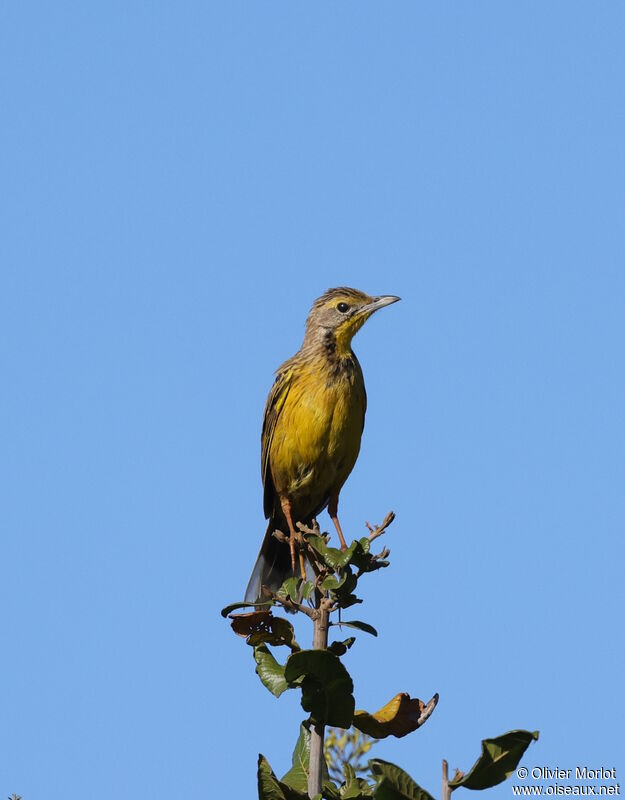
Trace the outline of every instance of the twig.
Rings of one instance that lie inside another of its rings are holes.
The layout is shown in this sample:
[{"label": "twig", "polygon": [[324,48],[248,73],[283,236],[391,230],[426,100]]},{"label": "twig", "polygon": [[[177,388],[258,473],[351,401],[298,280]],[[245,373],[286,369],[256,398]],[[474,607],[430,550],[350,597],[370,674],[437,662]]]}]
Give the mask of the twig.
[{"label": "twig", "polygon": [[451,796],[451,790],[449,786],[448,773],[448,763],[445,759],[442,762],[442,800],[450,800]]},{"label": "twig", "polygon": [[[308,785],[308,792],[309,798],[313,798],[321,792],[323,775],[325,724],[319,723],[311,726]],[[321,598],[317,610],[317,616],[314,623],[313,649],[327,650],[328,645],[329,615],[334,603],[326,596]]]},{"label": "twig", "polygon": [[313,519],[312,527],[310,527],[301,522],[297,522],[296,527],[303,533],[311,535],[321,535],[320,527],[316,519]]},{"label": "twig", "polygon": [[314,620],[316,619],[319,613],[317,609],[313,609],[294,601],[289,598],[283,598],[279,596],[274,592],[263,586],[264,593],[270,597],[275,603],[279,604],[288,611],[293,612],[300,611],[304,613]]},{"label": "twig", "polygon": [[396,515],[393,511],[390,511],[383,520],[382,524],[374,528],[370,525],[368,521],[365,524],[369,531],[369,540],[372,541],[386,532],[386,530],[394,520]]}]

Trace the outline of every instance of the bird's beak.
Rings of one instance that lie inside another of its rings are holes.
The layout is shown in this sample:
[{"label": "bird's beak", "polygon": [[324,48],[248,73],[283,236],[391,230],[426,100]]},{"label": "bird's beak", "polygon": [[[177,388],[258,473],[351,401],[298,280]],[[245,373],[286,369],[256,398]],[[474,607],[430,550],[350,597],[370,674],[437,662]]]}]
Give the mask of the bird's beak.
[{"label": "bird's beak", "polygon": [[381,308],[392,304],[400,300],[401,298],[397,296],[380,296],[373,298],[372,302],[367,304],[361,309],[365,314],[370,315]]}]

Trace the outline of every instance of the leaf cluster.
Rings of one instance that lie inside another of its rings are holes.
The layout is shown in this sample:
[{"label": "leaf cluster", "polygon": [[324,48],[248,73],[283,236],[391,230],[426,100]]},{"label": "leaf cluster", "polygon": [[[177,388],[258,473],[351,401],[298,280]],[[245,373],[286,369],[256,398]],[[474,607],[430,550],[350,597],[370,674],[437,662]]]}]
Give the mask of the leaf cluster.
[{"label": "leaf cluster", "polygon": [[[345,763],[343,771],[343,782],[340,787],[331,779],[326,765],[322,791],[318,797],[327,800],[368,800],[434,800],[431,794],[416,783],[408,773],[393,763],[380,759],[371,759],[367,764],[374,783],[357,776],[356,770],[349,762]],[[538,738],[538,732],[514,730],[495,738],[482,740],[482,754],[467,774],[460,773],[449,785],[452,791],[461,787],[469,789],[488,789],[504,781],[516,768],[527,747]],[[301,800],[306,797],[310,748],[310,732],[306,724],[301,724],[299,737],[293,753],[291,769],[280,779],[276,777],[264,756],[259,756],[258,783],[260,800]]]},{"label": "leaf cluster", "polygon": [[[436,694],[428,704],[403,692],[396,695],[377,712],[355,711],[354,682],[340,659],[355,642],[355,637],[334,641],[325,649],[302,650],[296,640],[293,626],[288,619],[273,615],[274,607],[282,607],[289,611],[299,611],[315,619],[322,604],[330,612],[338,612],[363,601],[354,594],[359,578],[387,566],[389,552],[386,548],[376,554],[371,552],[371,542],[383,533],[394,518],[392,511],[380,526],[370,529],[370,535],[354,541],[345,551],[329,546],[327,535],[321,534],[317,525],[311,528],[300,525],[300,543],[316,577],[316,581],[288,578],[277,592],[268,594],[268,602],[261,604],[233,603],[222,610],[222,615],[230,618],[233,631],[244,638],[253,649],[256,671],[263,685],[277,698],[288,689],[300,689],[302,708],[309,714],[308,723],[333,726],[348,729],[353,725],[367,735],[382,738],[391,735],[401,737],[417,729],[430,715],[438,699]],[[328,623],[377,636],[375,628],[364,620],[340,620]],[[286,646],[291,651],[285,661],[278,660],[271,648]],[[231,612],[254,605],[254,610],[237,614]],[[316,607],[304,604],[314,596]]]},{"label": "leaf cluster", "polygon": [[[324,761],[322,791],[316,800],[358,800],[363,797],[384,800],[432,800],[431,795],[398,766],[380,759],[370,759],[366,767],[359,760],[370,748],[374,740],[392,736],[401,738],[418,729],[428,720],[438,703],[438,693],[427,702],[400,691],[376,712],[355,709],[354,682],[341,659],[354,644],[354,636],[324,644],[320,649],[302,649],[296,640],[293,626],[287,617],[273,615],[276,608],[304,614],[318,624],[324,618],[328,626],[344,627],[378,636],[375,628],[363,620],[341,620],[341,611],[363,602],[356,594],[360,577],[388,566],[388,548],[376,554],[371,553],[371,543],[386,530],[395,517],[391,512],[380,526],[369,529],[369,536],[356,540],[344,551],[331,547],[327,535],[321,534],[316,523],[311,529],[301,525],[297,544],[311,568],[315,580],[288,578],[276,593],[266,590],[267,600],[259,603],[233,603],[222,610],[222,616],[230,618],[232,628],[252,649],[257,673],[263,685],[276,697],[293,688],[301,692],[301,706],[308,716],[301,725],[291,768],[281,779],[277,778],[264,756],[258,756],[258,789],[261,800],[302,800],[307,797],[309,771],[311,728],[323,732],[326,725],[355,732],[341,735],[366,744],[352,749],[351,758],[335,759],[331,776]],[[449,794],[459,788],[482,789],[497,785],[511,774],[531,742],[538,738],[538,732],[515,730],[493,739],[483,739],[481,755],[468,773],[457,772],[447,784]],[[277,647],[289,650],[286,658],[275,656]],[[327,746],[330,753],[340,738]],[[331,613],[339,614],[339,620],[332,620]],[[243,613],[231,612],[251,608]],[[341,771],[335,767],[340,759]],[[313,768],[313,776],[320,774]]]}]

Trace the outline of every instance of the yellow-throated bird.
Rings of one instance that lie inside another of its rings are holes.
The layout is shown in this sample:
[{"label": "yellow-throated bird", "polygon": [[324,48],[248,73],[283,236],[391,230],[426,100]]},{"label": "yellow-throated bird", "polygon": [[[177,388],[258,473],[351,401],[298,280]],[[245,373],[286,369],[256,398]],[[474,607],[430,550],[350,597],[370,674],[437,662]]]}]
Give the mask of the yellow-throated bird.
[{"label": "yellow-throated bird", "polygon": [[[262,430],[261,469],[264,488],[264,513],[269,522],[245,596],[247,602],[256,602],[263,597],[262,586],[276,591],[290,574],[296,574],[294,534],[296,522],[308,523],[327,506],[344,550],[346,545],[337,515],[339,494],[357,459],[366,410],[366,393],[361,367],[351,348],[352,337],[375,311],[399,300],[396,296],[373,297],[352,288],[341,287],[329,290],[314,302],[307,320],[304,340],[299,351],[278,369],[275,382],[267,399]],[[289,544],[273,537],[275,529],[290,535]]]}]

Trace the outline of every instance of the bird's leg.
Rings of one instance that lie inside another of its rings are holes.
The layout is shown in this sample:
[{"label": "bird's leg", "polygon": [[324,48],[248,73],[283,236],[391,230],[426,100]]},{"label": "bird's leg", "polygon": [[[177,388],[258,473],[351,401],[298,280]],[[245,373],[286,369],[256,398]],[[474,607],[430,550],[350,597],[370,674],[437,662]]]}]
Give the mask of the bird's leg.
[{"label": "bird's leg", "polygon": [[[290,550],[292,571],[296,573],[295,544],[295,540],[297,536],[291,514],[291,504],[289,499],[283,496],[280,500],[283,512],[285,516],[289,530],[289,544]],[[300,549],[299,556],[300,573],[303,580],[306,580],[306,574],[304,558],[303,554]]]},{"label": "bird's leg", "polygon": [[330,498],[328,508],[329,515],[335,527],[339,537],[341,548],[343,551],[347,549],[346,541],[343,535],[337,513],[338,509],[338,495]]}]

